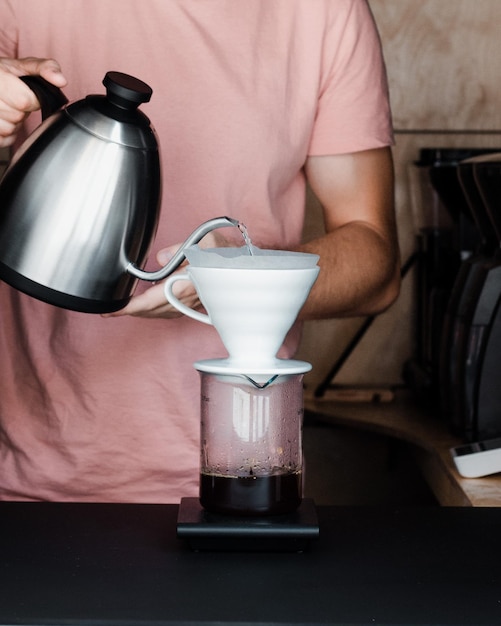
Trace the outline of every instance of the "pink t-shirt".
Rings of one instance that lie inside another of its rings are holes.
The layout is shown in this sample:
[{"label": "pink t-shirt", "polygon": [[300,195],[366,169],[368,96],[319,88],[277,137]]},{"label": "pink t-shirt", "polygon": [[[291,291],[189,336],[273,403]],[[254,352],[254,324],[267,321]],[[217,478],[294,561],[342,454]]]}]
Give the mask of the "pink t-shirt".
[{"label": "pink t-shirt", "polygon": [[[256,246],[286,248],[299,243],[303,221],[305,181],[302,167],[307,156],[352,152],[387,145],[392,141],[386,82],[378,38],[366,0],[214,0],[208,3],[189,0],[0,0],[0,56],[56,57],[70,81],[65,93],[71,101],[105,90],[100,83],[108,69],[133,74],[153,87],[152,101],[142,107],[159,134],[163,166],[162,218],[148,266],[153,269],[156,250],[183,241],[194,228],[209,218],[226,214],[245,222]],[[178,502],[181,496],[198,494],[199,440],[199,379],[192,365],[195,360],[226,356],[214,329],[187,318],[172,320],[112,319],[62,310],[29,298],[1,283],[0,294],[0,499],[163,502]],[[284,354],[291,355],[298,340],[293,332]],[[38,123],[38,114],[31,115],[28,130]]]}]

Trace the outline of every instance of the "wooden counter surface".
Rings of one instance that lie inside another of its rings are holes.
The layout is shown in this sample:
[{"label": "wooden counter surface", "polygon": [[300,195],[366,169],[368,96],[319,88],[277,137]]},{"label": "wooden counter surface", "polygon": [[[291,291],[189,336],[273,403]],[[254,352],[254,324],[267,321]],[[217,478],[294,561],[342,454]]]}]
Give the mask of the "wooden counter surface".
[{"label": "wooden counter surface", "polygon": [[327,423],[338,424],[380,433],[407,442],[411,445],[418,465],[439,503],[443,506],[501,507],[501,473],[484,478],[470,479],[461,478],[456,469],[448,450],[463,443],[461,439],[452,435],[440,419],[429,415],[422,409],[415,406],[408,394],[397,392],[391,402],[359,402],[334,400],[326,398],[317,399],[305,397],[305,410],[315,414]]}]

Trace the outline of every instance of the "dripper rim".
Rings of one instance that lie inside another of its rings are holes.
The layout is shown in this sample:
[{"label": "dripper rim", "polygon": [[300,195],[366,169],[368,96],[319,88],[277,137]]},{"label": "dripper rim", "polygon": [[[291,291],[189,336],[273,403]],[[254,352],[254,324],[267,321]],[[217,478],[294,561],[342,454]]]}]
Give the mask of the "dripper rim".
[{"label": "dripper rim", "polygon": [[312,367],[310,363],[304,361],[289,359],[281,359],[275,358],[266,363],[256,365],[250,364],[247,366],[237,363],[229,357],[220,359],[210,359],[198,361],[193,364],[194,368],[200,372],[216,374],[239,375],[247,375],[251,377],[294,374],[302,374],[311,371]]}]

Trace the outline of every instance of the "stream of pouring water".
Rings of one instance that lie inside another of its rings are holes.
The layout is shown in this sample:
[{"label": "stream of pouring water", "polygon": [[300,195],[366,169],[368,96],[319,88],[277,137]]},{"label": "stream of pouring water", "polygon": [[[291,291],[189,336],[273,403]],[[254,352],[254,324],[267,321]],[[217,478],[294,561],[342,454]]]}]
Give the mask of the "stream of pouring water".
[{"label": "stream of pouring water", "polygon": [[244,241],[245,244],[249,252],[249,256],[253,256],[253,252],[252,248],[253,246],[252,241],[248,233],[247,227],[241,222],[239,222],[238,227],[238,228],[242,234]]}]

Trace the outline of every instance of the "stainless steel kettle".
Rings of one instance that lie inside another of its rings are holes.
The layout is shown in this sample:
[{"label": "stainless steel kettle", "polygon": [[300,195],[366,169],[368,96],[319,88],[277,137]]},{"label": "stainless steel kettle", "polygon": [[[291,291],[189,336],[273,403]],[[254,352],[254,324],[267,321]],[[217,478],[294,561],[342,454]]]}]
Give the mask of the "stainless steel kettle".
[{"label": "stainless steel kettle", "polygon": [[92,95],[68,105],[64,93],[39,77],[26,76],[22,79],[35,93],[41,104],[43,121],[18,150],[0,182],[0,279],[33,297],[64,308],[90,313],[104,313],[119,310],[129,302],[138,279],[154,281],[167,277],[184,259],[184,248],[197,242],[208,232],[221,226],[238,226],[238,221],[224,217],[209,220],[194,231],[171,261],[158,272],[146,272],[140,269],[144,265],[157,228],[160,208],[160,162],[157,138],[148,118],[138,108],[140,104],[149,101],[153,92],[148,85],[134,77],[118,72],[108,72],[103,81],[107,95]]}]

